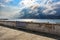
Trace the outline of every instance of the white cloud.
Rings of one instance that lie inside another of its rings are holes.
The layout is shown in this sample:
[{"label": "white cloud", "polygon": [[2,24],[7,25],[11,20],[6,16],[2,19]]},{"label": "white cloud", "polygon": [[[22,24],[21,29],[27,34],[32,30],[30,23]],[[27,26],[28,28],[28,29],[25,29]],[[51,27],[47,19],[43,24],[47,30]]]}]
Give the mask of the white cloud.
[{"label": "white cloud", "polygon": [[8,7],[8,5],[5,5],[12,1],[14,0],[1,0],[0,5],[2,7]]},{"label": "white cloud", "polygon": [[[49,5],[44,5],[44,6],[46,9],[42,11],[44,13],[48,15],[49,14],[51,14],[49,13],[56,10],[54,10],[55,8]],[[54,14],[54,13],[53,12],[53,14]]]},{"label": "white cloud", "polygon": [[[18,5],[20,6],[18,8],[10,7],[10,8],[7,8],[7,11],[4,12],[0,12],[3,13],[1,15],[6,16],[6,17],[11,17],[11,16],[19,15],[20,13],[19,13],[21,10],[23,10],[25,7],[31,9],[31,11],[29,11],[29,13],[36,12],[35,15],[39,15],[39,13],[37,13],[38,12],[38,9],[37,9],[38,7],[44,7],[42,9],[44,9],[44,10],[40,11],[47,15],[49,14],[49,15],[53,15],[56,14],[56,12],[55,9],[60,8],[60,2],[53,3],[52,0],[22,0],[22,1],[20,1],[20,3]],[[7,3],[13,1],[13,0],[4,0],[5,3]],[[5,7],[6,5],[3,5],[3,3],[1,4],[1,6]],[[22,14],[25,14],[22,12]],[[37,2],[38,1],[38,2]],[[44,8],[45,8],[45,9]],[[9,11],[8,10],[9,10]],[[17,14],[18,13],[18,14]]]},{"label": "white cloud", "polygon": [[55,9],[60,8],[60,2],[56,2],[58,3],[54,3],[54,7]]},{"label": "white cloud", "polygon": [[37,9],[40,5],[39,4],[35,4],[29,7],[33,10]]},{"label": "white cloud", "polygon": [[8,2],[14,1],[12,0],[2,0],[7,3]]},{"label": "white cloud", "polygon": [[37,2],[35,1],[37,0],[23,0],[18,4],[25,7],[29,7]]},{"label": "white cloud", "polygon": [[50,14],[52,15],[56,14],[56,11],[52,11]]},{"label": "white cloud", "polygon": [[20,8],[16,6],[9,6],[4,3],[8,3],[14,0],[1,0],[4,1],[0,3],[1,10],[0,8],[1,12],[0,10],[0,18],[1,16],[4,17],[9,18],[13,18],[20,10]]},{"label": "white cloud", "polygon": [[4,6],[1,2],[0,5],[1,7],[5,7],[5,4]]},{"label": "white cloud", "polygon": [[7,19],[7,17],[3,16],[5,17],[1,16],[0,15],[0,19]]},{"label": "white cloud", "polygon": [[14,18],[15,14],[16,16],[20,10],[18,7],[6,7],[2,8],[2,10],[0,12],[0,18],[2,16],[8,18]]},{"label": "white cloud", "polygon": [[[47,9],[43,10],[43,13],[45,13],[45,14],[56,14],[57,11],[55,9],[57,9],[60,8],[60,2],[56,2],[56,3],[51,4],[50,5],[48,4],[48,5],[44,5],[45,8]],[[51,12],[50,11],[51,11]],[[49,13],[50,12],[50,13]]]},{"label": "white cloud", "polygon": [[[59,4],[60,5],[60,2],[53,2],[54,0],[22,0],[19,4],[21,9],[22,8],[22,11],[24,8],[28,8],[31,9],[31,11],[29,11],[29,13],[37,12],[35,14],[39,14],[37,13],[38,12],[38,9],[37,9],[38,7],[43,7],[42,9],[44,10],[40,11],[43,12],[44,14],[46,14],[46,15],[53,15],[56,14],[56,10],[55,9],[60,8]],[[44,9],[45,8],[45,9]],[[32,12],[33,11],[33,12]]]}]

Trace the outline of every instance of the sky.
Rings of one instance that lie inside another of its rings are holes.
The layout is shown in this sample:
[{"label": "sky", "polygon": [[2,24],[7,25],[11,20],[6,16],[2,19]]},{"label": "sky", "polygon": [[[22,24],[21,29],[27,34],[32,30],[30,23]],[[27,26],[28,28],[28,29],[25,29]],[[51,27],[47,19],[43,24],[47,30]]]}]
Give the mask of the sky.
[{"label": "sky", "polygon": [[[0,18],[17,18],[17,17],[25,17],[25,15],[29,18],[30,17],[30,15],[33,15],[34,17],[39,16],[39,17],[44,15],[51,15],[57,18],[60,18],[60,11],[59,11],[60,10],[60,0],[0,0]],[[25,12],[24,12],[24,9],[25,9]],[[26,11],[27,11],[27,14],[26,14]],[[40,14],[43,14],[43,15]],[[30,10],[28,11],[28,10]],[[38,11],[40,11],[38,12]],[[28,15],[29,14],[29,15]],[[40,15],[40,16],[39,15]]]}]

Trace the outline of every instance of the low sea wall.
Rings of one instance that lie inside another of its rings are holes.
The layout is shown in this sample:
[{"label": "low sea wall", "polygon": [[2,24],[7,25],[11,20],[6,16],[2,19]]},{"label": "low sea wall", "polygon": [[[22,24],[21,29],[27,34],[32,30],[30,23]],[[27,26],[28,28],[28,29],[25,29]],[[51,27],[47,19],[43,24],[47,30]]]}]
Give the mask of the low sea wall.
[{"label": "low sea wall", "polygon": [[46,23],[38,23],[30,22],[26,22],[14,21],[0,21],[0,24],[7,25],[13,27],[14,25],[15,28],[19,28],[31,30],[35,31],[48,33],[53,34],[60,35],[60,24],[56,24]]},{"label": "low sea wall", "polygon": [[56,24],[44,23],[39,23],[27,22],[17,22],[16,26],[17,24],[17,27],[22,28],[24,28],[30,30],[41,32],[44,32],[53,34],[60,35],[60,24]]}]

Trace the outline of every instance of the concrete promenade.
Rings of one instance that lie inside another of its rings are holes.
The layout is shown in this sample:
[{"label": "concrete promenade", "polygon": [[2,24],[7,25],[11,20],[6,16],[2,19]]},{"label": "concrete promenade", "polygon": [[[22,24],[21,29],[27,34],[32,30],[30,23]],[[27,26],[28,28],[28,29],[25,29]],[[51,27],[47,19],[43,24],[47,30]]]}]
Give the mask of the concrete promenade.
[{"label": "concrete promenade", "polygon": [[41,35],[41,34],[38,35],[33,33],[25,32],[27,31],[17,30],[13,29],[2,26],[0,26],[0,40],[59,40],[59,37],[55,36],[51,37],[50,36],[46,37],[48,36],[42,36],[44,35],[46,34]]}]

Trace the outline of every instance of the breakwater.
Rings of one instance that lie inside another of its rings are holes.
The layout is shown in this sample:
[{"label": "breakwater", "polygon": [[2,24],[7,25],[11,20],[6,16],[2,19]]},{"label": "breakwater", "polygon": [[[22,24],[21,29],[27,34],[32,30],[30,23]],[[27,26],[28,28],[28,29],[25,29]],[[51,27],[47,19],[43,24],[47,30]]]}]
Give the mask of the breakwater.
[{"label": "breakwater", "polygon": [[0,25],[6,25],[12,27],[25,29],[31,30],[35,31],[48,33],[53,34],[60,35],[60,24],[48,23],[42,23],[30,22],[18,21],[6,21],[2,20],[4,21],[0,21]]}]

